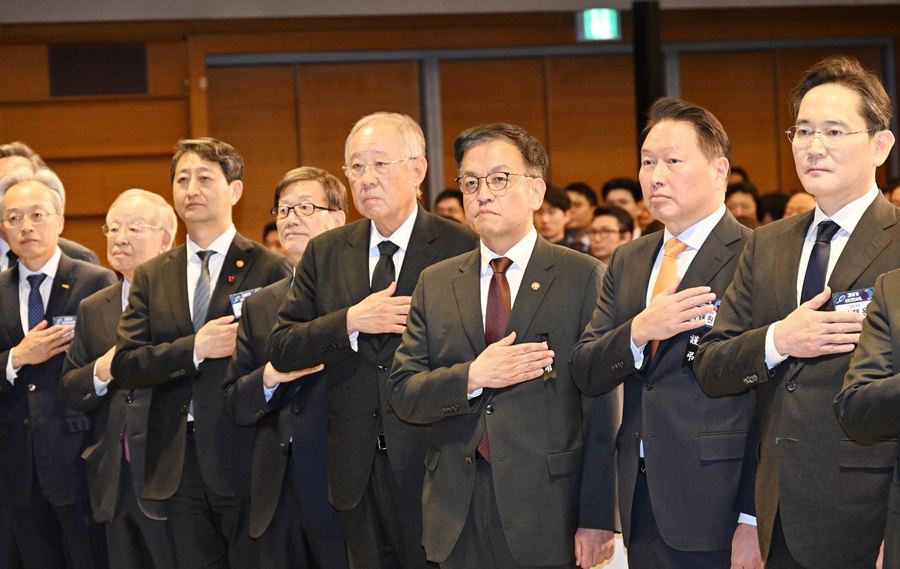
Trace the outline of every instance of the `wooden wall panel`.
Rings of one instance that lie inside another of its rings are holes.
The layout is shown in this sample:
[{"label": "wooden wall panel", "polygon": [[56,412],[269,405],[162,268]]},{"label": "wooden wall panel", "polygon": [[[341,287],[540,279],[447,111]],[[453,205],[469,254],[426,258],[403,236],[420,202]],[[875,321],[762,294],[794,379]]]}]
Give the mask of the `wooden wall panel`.
[{"label": "wooden wall panel", "polygon": [[174,143],[185,134],[187,125],[187,101],[182,99],[149,99],[136,98],[76,98],[61,102],[47,102],[28,104],[0,105],[0,140],[23,140],[45,158],[96,158],[112,156],[170,155]]},{"label": "wooden wall panel", "polygon": [[[779,169],[782,165],[778,159],[778,148],[781,138],[785,138],[776,107],[777,91],[773,72],[775,56],[773,52],[748,52],[737,57],[732,53],[697,53],[683,54],[680,58],[681,97],[712,112],[722,123],[732,144],[732,165],[744,168],[761,194],[779,190],[781,177]],[[709,80],[712,74],[716,80]]]},{"label": "wooden wall panel", "polygon": [[187,74],[186,41],[156,42],[147,42],[146,48],[148,75],[148,90],[150,95],[187,95],[186,78]]},{"label": "wooden wall panel", "polygon": [[517,125],[527,130],[546,146],[548,138],[546,116],[544,70],[543,59],[529,58],[523,59],[460,61],[446,61],[441,64],[441,98],[443,131],[445,187],[454,187],[457,169],[453,154],[453,143],[462,131],[473,126],[496,122],[505,122]]},{"label": "wooden wall panel", "polygon": [[105,214],[102,215],[82,217],[66,216],[64,230],[61,236],[75,241],[94,251],[97,255],[100,262],[103,266],[110,268],[106,258],[106,239],[101,230],[101,226],[105,223]]},{"label": "wooden wall panel", "polygon": [[586,182],[598,192],[605,181],[613,177],[636,177],[638,163],[636,146],[633,65],[631,56],[547,58],[547,118],[549,127],[548,146],[551,168],[550,177],[555,184],[562,186],[578,181]]},{"label": "wooden wall panel", "polygon": [[[420,122],[419,77],[418,64],[412,61],[350,64],[305,65],[298,67],[297,98],[300,164],[321,167],[338,177],[350,190],[341,168],[344,163],[344,145],[351,128],[358,119],[373,112],[384,111],[404,113]],[[348,222],[361,217],[352,204],[348,213]]]},{"label": "wooden wall panel", "polygon": [[273,220],[268,212],[271,208],[274,189],[284,173],[298,164],[295,104],[294,71],[290,66],[265,67],[244,67],[212,68],[208,70],[209,86],[209,135],[232,144],[244,159],[244,189],[242,197],[234,210],[234,222],[238,230],[251,239],[260,240],[264,225]]},{"label": "wooden wall panel", "polygon": [[[879,50],[874,48],[846,48],[837,50],[784,50],[777,52],[774,75],[777,86],[777,99],[776,108],[779,113],[779,130],[784,131],[794,123],[790,93],[797,84],[805,71],[815,63],[830,55],[841,54],[850,55],[858,58],[864,67],[880,75],[881,59]],[[802,189],[796,170],[791,145],[783,133],[778,139],[781,168],[781,185],[782,191],[789,194]],[[883,184],[885,177],[884,168],[880,168],[878,174],[878,182]],[[898,152],[897,147],[892,152]]]},{"label": "wooden wall panel", "polygon": [[0,91],[0,101],[26,101],[46,98],[49,94],[49,85],[47,51],[46,45],[39,44],[13,45],[0,45]]}]

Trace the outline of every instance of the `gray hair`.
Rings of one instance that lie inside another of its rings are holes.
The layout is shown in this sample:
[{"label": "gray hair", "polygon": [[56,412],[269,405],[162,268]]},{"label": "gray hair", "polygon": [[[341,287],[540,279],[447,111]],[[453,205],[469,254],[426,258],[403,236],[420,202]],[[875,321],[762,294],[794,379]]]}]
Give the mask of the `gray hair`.
[{"label": "gray hair", "polygon": [[172,206],[163,197],[156,193],[136,188],[125,190],[125,191],[118,195],[114,201],[110,206],[107,215],[107,222],[109,213],[120,203],[130,199],[142,199],[147,201],[157,208],[154,215],[153,224],[170,235],[171,239],[170,242],[174,242],[174,238],[177,230],[177,216]]},{"label": "gray hair", "polygon": [[351,130],[345,142],[345,163],[348,157],[349,142],[356,133],[366,127],[378,122],[392,124],[397,130],[400,140],[401,152],[405,155],[401,158],[412,158],[425,157],[426,145],[423,132],[419,124],[408,115],[398,113],[382,112],[376,112],[359,119]]},{"label": "gray hair", "polygon": [[0,215],[3,215],[3,199],[10,188],[16,185],[33,181],[38,182],[46,186],[50,191],[51,197],[58,214],[64,215],[65,197],[65,191],[62,183],[58,176],[51,170],[45,169],[34,172],[26,166],[12,171],[0,179]]}]

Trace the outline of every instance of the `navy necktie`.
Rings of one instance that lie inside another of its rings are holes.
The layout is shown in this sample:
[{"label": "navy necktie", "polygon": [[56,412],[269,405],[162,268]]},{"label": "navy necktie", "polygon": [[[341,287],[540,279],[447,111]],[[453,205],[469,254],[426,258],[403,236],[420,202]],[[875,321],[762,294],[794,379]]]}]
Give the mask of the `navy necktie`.
[{"label": "navy necktie", "polygon": [[826,283],[826,277],[830,254],[831,241],[841,226],[830,220],[824,220],[818,225],[816,240],[811,252],[801,291],[801,305],[823,291]]},{"label": "navy necktie", "polygon": [[377,245],[380,253],[380,257],[374,269],[372,277],[371,287],[372,292],[378,292],[389,287],[392,282],[396,280],[395,267],[393,260],[393,254],[399,250],[399,246],[386,239]]},{"label": "navy necktie", "polygon": [[28,275],[26,279],[30,285],[30,289],[28,303],[28,316],[29,324],[28,329],[31,330],[43,320],[45,315],[43,300],[39,288],[44,280],[46,279],[47,275],[42,273]]}]

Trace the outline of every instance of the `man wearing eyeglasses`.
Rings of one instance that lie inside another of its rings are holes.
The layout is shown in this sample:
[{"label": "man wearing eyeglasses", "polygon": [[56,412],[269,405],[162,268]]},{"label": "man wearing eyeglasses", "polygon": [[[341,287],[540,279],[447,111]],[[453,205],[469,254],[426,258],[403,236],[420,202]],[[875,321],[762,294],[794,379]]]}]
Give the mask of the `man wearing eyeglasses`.
[{"label": "man wearing eyeglasses", "polygon": [[50,169],[35,173],[21,168],[0,179],[0,217],[12,251],[18,256],[19,264],[0,274],[0,363],[5,371],[0,384],[0,491],[9,513],[25,569],[71,566],[80,569],[106,568],[106,551],[102,528],[90,521],[90,506],[84,466],[80,456],[89,443],[90,421],[83,413],[66,410],[56,395],[65,351],[72,339],[74,322],[80,300],[115,282],[113,272],[63,255],[57,243],[64,226],[65,191],[59,179]]},{"label": "man wearing eyeglasses", "polygon": [[607,205],[596,208],[588,233],[591,245],[590,250],[591,254],[608,265],[611,257],[617,247],[632,240],[634,234],[635,224],[634,219],[629,212],[622,208],[614,205]]},{"label": "man wearing eyeglasses", "polygon": [[171,249],[177,228],[177,219],[173,208],[159,195],[140,189],[130,189],[120,194],[109,208],[102,230],[107,239],[107,259],[111,267],[124,276],[121,281],[86,298],[78,308],[74,340],[67,352],[58,393],[63,403],[71,409],[89,414],[93,420],[92,444],[83,456],[87,464],[91,503],[95,521],[105,525],[111,569],[174,569],[174,562],[166,533],[164,503],[143,499],[145,449],[151,389],[122,390],[111,374],[110,367],[115,348],[117,322],[128,301],[128,296],[137,266]]},{"label": "man wearing eyeglasses", "polygon": [[794,127],[788,130],[798,176],[806,191],[816,197],[816,209],[757,229],[745,249],[732,285],[724,296],[713,330],[703,338],[695,366],[701,386],[712,396],[734,395],[752,389],[759,399],[760,437],[756,500],[759,538],[766,567],[874,568],[882,543],[896,442],[860,445],[841,430],[832,408],[859,337],[869,292],[880,274],[900,266],[900,226],[897,209],[884,199],[875,182],[876,167],[884,163],[895,141],[889,129],[892,105],[879,79],[850,57],[827,58],[808,70],[793,93]]},{"label": "man wearing eyeglasses", "polygon": [[460,224],[435,216],[417,205],[418,190],[426,174],[425,141],[420,126],[406,114],[376,113],[360,119],[349,133],[345,147],[345,169],[356,209],[366,218],[310,240],[267,346],[273,367],[281,373],[325,365],[328,404],[327,465],[330,501],[342,514],[351,565],[358,568],[402,567],[406,569],[426,567],[422,541],[421,499],[427,427],[401,422],[389,405],[386,382],[406,321],[410,297],[423,268],[476,247],[476,236]]},{"label": "man wearing eyeglasses", "polygon": [[[223,386],[227,399],[227,413],[238,424],[255,427],[251,489],[250,536],[259,540],[261,569],[348,568],[348,561],[343,530],[338,512],[329,504],[325,460],[325,443],[327,416],[326,376],[321,367],[281,373],[273,368],[264,350],[279,310],[293,279],[287,278],[265,288],[245,301],[235,349]],[[319,168],[301,167],[289,171],[277,186],[272,211],[281,244],[295,265],[299,263],[310,239],[345,224],[348,191],[336,177]]]},{"label": "man wearing eyeglasses", "polygon": [[232,209],[242,195],[243,159],[230,144],[211,138],[178,141],[171,165],[174,207],[187,229],[187,243],[142,264],[135,271],[128,304],[119,322],[116,350],[110,372],[122,389],[153,388],[147,426],[144,498],[164,501],[169,537],[177,567],[251,569],[258,566],[257,543],[250,538],[248,525],[251,463],[254,430],[234,424],[226,415],[221,385],[235,346],[241,295],[290,276],[291,267],[288,259],[239,234],[232,223]]}]

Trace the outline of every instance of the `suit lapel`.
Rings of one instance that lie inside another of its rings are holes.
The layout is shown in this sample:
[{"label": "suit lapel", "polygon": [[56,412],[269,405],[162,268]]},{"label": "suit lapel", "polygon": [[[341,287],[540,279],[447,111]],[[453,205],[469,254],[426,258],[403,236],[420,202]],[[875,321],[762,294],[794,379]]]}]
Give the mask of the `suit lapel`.
[{"label": "suit lapel", "polygon": [[722,219],[718,222],[697,253],[685,274],[677,290],[683,290],[689,288],[708,285],[728,262],[733,258],[734,254],[727,246],[740,239],[741,235],[740,225],[727,210]]},{"label": "suit lapel", "polygon": [[167,313],[171,315],[181,335],[188,336],[195,334],[191,318],[187,284],[187,245],[182,245],[167,253],[166,263],[160,267],[160,274],[165,276],[165,287],[172,287],[171,294],[162,294],[169,306]]},{"label": "suit lapel", "polygon": [[398,278],[397,289],[397,295],[407,296],[412,294],[421,271],[432,264],[436,254],[433,245],[435,238],[434,219],[421,206],[417,206],[418,210],[416,218]]},{"label": "suit lapel", "polygon": [[893,239],[886,230],[896,224],[896,208],[879,195],[866,210],[846,244],[833,270],[829,283],[833,293],[842,292],[852,289],[853,284],[865,270]]},{"label": "suit lapel", "polygon": [[18,264],[0,273],[0,306],[3,315],[6,315],[4,319],[9,336],[14,345],[20,343],[24,336],[19,307],[19,296],[18,292],[19,272]]},{"label": "suit lapel", "polygon": [[556,254],[552,246],[539,235],[522,279],[512,310],[507,328],[507,335],[513,330],[517,331],[517,342],[533,342],[535,338],[527,338],[523,336],[528,330],[537,312],[556,277],[556,271],[553,270]]},{"label": "suit lapel", "polygon": [[799,264],[806,232],[814,216],[814,210],[799,216],[797,222],[789,223],[781,237],[776,238],[774,242],[779,244],[779,251],[762,253],[775,255],[775,272],[772,285],[779,317],[784,318],[797,308],[797,287],[799,272]]},{"label": "suit lapel", "polygon": [[454,294],[464,331],[473,349],[475,354],[480,354],[486,347],[486,342],[484,336],[484,327],[482,316],[480,286],[480,248],[465,256],[459,265],[460,274],[453,278],[452,283]]},{"label": "suit lapel", "polygon": [[207,321],[223,316],[233,314],[230,302],[230,295],[242,291],[242,286],[246,277],[252,269],[254,259],[252,243],[237,232],[229,247],[213,291],[207,315]]},{"label": "suit lapel", "polygon": [[347,239],[347,246],[342,256],[342,267],[344,272],[348,298],[355,304],[371,294],[371,288],[369,280],[368,257],[368,246],[371,220],[364,219],[355,223],[355,224]]},{"label": "suit lapel", "polygon": [[51,293],[47,305],[46,316],[48,319],[56,316],[65,316],[74,315],[77,306],[72,309],[70,314],[65,314],[72,291],[78,280],[73,271],[73,262],[65,255],[61,255],[57,271],[52,283]]},{"label": "suit lapel", "polygon": [[121,308],[122,304],[121,302],[123,282],[121,279],[119,282],[111,287],[105,296],[105,300],[111,308],[104,310],[104,323],[107,329],[115,330],[122,311]]}]

